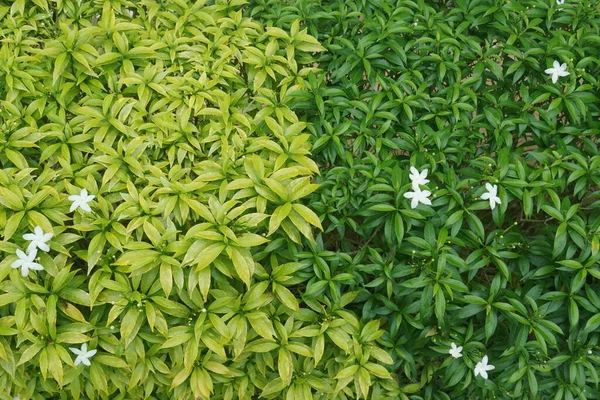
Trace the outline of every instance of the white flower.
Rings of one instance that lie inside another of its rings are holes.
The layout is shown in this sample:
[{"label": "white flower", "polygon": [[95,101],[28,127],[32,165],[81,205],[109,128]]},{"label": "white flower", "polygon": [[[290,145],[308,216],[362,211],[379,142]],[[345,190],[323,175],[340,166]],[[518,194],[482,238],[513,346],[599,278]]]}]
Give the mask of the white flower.
[{"label": "white flower", "polygon": [[565,1],[566,0],[556,0],[556,4],[559,5],[563,5]]},{"label": "white flower", "polygon": [[419,186],[420,185],[425,185],[430,181],[427,179],[428,169],[424,169],[421,173],[414,167],[410,167],[410,172],[412,173],[409,175],[410,181],[411,179],[413,189],[416,190]]},{"label": "white flower", "polygon": [[417,207],[419,203],[422,203],[428,205],[432,204],[428,197],[431,195],[431,191],[425,190],[421,191],[418,187],[416,188],[412,187],[414,191],[404,193],[405,198],[411,199],[411,208],[413,209]]},{"label": "white flower", "polygon": [[20,400],[20,396],[18,395],[14,397],[13,400]]},{"label": "white flower", "polygon": [[37,254],[37,248],[27,254],[17,248],[16,253],[19,259],[13,262],[11,265],[12,268],[21,268],[21,275],[24,277],[28,276],[29,270],[44,270],[43,266],[33,261]]},{"label": "white flower", "polygon": [[462,354],[461,354],[463,347],[461,346],[456,346],[456,345],[453,341],[451,344],[451,349],[449,350],[449,354],[453,356],[454,358],[458,358],[462,357]]},{"label": "white flower", "polygon": [[486,186],[487,192],[487,193],[482,194],[481,198],[484,200],[489,200],[490,206],[492,210],[495,208],[495,204],[501,204],[501,200],[500,199],[497,195],[497,191],[498,189],[497,185],[491,185],[490,183],[486,183],[485,188]]},{"label": "white flower", "polygon": [[87,189],[82,189],[79,195],[72,195],[68,197],[68,201],[69,200],[73,202],[70,208],[70,212],[75,211],[78,207],[86,211],[90,212],[91,210],[90,205],[86,204],[96,197],[93,195],[88,195]]},{"label": "white flower", "polygon": [[97,350],[92,350],[88,351],[87,348],[87,344],[86,343],[82,344],[81,349],[73,348],[69,348],[73,353],[77,355],[73,365],[77,366],[82,363],[83,364],[87,366],[91,365],[89,358],[90,358],[97,353]]},{"label": "white flower", "polygon": [[487,372],[496,368],[492,365],[488,365],[488,359],[487,355],[483,357],[482,361],[478,362],[475,367],[474,372],[475,377],[479,375],[485,379],[488,379],[488,375]]},{"label": "white flower", "polygon": [[549,68],[545,70],[546,75],[547,74],[552,75],[552,82],[555,83],[558,81],[559,77],[562,77],[570,75],[570,73],[566,71],[567,67],[566,63],[561,64],[557,61],[553,61],[553,68]]},{"label": "white flower", "polygon": [[39,226],[34,227],[34,233],[31,233],[23,235],[23,239],[31,242],[27,248],[27,252],[30,252],[38,248],[47,253],[50,249],[46,243],[53,237],[53,233],[44,233],[43,229]]}]

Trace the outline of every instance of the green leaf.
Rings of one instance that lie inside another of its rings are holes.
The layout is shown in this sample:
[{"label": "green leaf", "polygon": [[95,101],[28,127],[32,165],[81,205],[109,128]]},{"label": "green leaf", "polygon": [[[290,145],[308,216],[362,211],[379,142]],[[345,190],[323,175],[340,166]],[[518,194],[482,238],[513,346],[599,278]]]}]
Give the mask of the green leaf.
[{"label": "green leaf", "polygon": [[187,332],[184,332],[177,335],[168,338],[168,339],[159,347],[163,349],[175,347],[187,342],[192,339],[193,335],[192,334]]},{"label": "green leaf", "polygon": [[294,311],[299,311],[299,306],[298,302],[292,292],[284,286],[279,284],[273,283],[273,290],[278,299],[287,307]]},{"label": "green leaf", "polygon": [[96,264],[101,257],[104,250],[104,247],[106,243],[106,236],[102,233],[98,233],[100,234],[95,235],[90,242],[88,249],[88,258],[87,256],[88,264],[88,269],[87,273],[90,274],[92,269]]},{"label": "green leaf", "polygon": [[292,209],[292,204],[288,202],[276,208],[271,217],[269,221],[269,227],[268,236],[272,235],[279,227],[284,219],[288,216]]},{"label": "green leaf", "polygon": [[323,231],[323,228],[319,219],[315,213],[307,207],[301,204],[293,203],[293,208],[301,217],[312,225]]},{"label": "green leaf", "polygon": [[292,376],[294,369],[291,356],[289,351],[284,348],[280,348],[278,354],[278,358],[277,363],[279,375],[283,382],[287,387],[291,382]]},{"label": "green leaf", "polygon": [[247,287],[250,287],[250,282],[254,269],[253,262],[251,259],[247,260],[241,253],[239,249],[235,247],[229,246],[227,249],[232,261],[236,272],[240,279],[245,283]]},{"label": "green leaf", "polygon": [[273,325],[267,316],[267,315],[261,312],[254,312],[246,315],[247,320],[255,331],[261,336],[266,339],[272,339],[273,337],[274,329]]}]

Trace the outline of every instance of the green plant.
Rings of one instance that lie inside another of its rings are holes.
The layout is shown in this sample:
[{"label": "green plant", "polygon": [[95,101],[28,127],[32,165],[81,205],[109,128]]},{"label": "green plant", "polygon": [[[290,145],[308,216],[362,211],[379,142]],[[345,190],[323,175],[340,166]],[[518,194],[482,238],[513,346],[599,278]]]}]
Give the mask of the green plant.
[{"label": "green plant", "polygon": [[382,365],[393,361],[376,340],[383,334],[377,320],[362,320],[346,308],[357,293],[345,293],[334,300],[302,294],[315,268],[300,255],[317,245],[312,230],[322,229],[320,219],[306,204],[306,198],[319,186],[313,182],[320,169],[310,157],[310,136],[292,108],[314,72],[313,54],[324,50],[296,21],[286,30],[266,28],[241,13],[242,1],[72,1],[22,0],[0,4],[0,216],[2,260],[0,264],[0,398],[147,399],[354,398],[356,393],[393,398],[398,386]]},{"label": "green plant", "polygon": [[[525,0],[517,2],[489,0],[417,1],[298,1],[252,0],[246,9],[249,16],[285,31],[296,19],[329,50],[314,56],[321,71],[309,76],[306,90],[295,95],[301,101],[293,107],[313,135],[313,157],[321,169],[320,186],[308,200],[324,223],[313,254],[301,254],[319,270],[307,284],[307,293],[334,299],[349,292],[358,293],[347,306],[363,320],[380,319],[384,334],[377,340],[393,357],[392,369],[405,399],[544,398],[598,398],[600,303],[598,298],[600,161],[597,140],[599,132],[600,14],[597,1]],[[410,167],[428,171],[427,185],[414,187],[409,177]],[[474,373],[485,355],[493,366],[486,379]],[[413,208],[404,194],[419,191],[423,200]],[[570,74],[552,78],[556,62]],[[449,356],[452,344],[463,347],[460,358]]]}]

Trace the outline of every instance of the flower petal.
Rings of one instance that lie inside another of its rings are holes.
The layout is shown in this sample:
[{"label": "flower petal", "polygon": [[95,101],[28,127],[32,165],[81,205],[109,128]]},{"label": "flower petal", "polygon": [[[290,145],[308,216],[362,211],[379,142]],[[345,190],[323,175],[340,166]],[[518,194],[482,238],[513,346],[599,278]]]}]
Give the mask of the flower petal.
[{"label": "flower petal", "polygon": [[45,252],[49,252],[50,248],[49,247],[46,243],[42,242],[38,242],[40,243],[37,243],[37,247],[41,250]]},{"label": "flower petal", "polygon": [[418,197],[416,196],[412,198],[411,203],[411,209],[415,209],[418,206],[419,202]]},{"label": "flower petal", "polygon": [[29,265],[28,263],[28,268],[34,270],[39,270],[37,271],[44,270],[44,269],[42,265],[38,263],[30,263]]},{"label": "flower petal", "polygon": [[93,356],[97,353],[97,349],[92,349],[94,350],[89,350],[91,351],[86,352],[85,356],[88,358],[89,358]]},{"label": "flower petal", "polygon": [[36,258],[37,254],[37,249],[32,250],[34,251],[28,252],[26,259],[31,262]]},{"label": "flower petal", "polygon": [[84,202],[80,204],[80,208],[81,208],[85,211],[90,212],[92,211],[90,207],[87,203]]}]

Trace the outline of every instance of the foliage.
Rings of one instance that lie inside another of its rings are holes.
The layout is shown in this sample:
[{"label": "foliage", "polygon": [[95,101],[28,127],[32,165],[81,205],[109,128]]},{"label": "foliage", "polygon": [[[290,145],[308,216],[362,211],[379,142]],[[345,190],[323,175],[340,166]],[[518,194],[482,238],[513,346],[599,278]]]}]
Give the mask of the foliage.
[{"label": "foliage", "polygon": [[[354,398],[357,393],[382,398],[396,396],[397,384],[383,365],[393,361],[377,341],[383,334],[377,319],[361,319],[345,308],[359,294],[350,290],[332,300],[305,291],[314,269],[323,264],[314,248],[313,228],[322,229],[317,215],[304,203],[317,186],[313,181],[320,169],[310,157],[310,135],[291,107],[301,101],[292,95],[308,88],[314,54],[324,49],[295,22],[284,30],[267,29],[242,13],[241,1],[16,0],[0,3],[0,252],[0,397],[28,399],[149,399]],[[41,238],[25,255],[29,237]]]},{"label": "foliage", "polygon": [[[292,107],[303,120],[311,122],[314,158],[321,168],[320,187],[308,199],[325,227],[310,252],[298,254],[315,267],[315,275],[308,280],[305,295],[333,303],[351,291],[359,294],[346,306],[364,320],[382,320],[383,335],[378,341],[393,357],[392,369],[405,399],[513,399],[594,399],[599,397],[600,257],[600,154],[597,143],[600,132],[600,10],[598,1],[506,0],[457,0],[435,1],[385,0],[289,0],[251,0],[246,13],[274,31],[287,30],[297,19],[328,50],[315,56],[322,73],[309,74],[307,90],[295,95],[301,102]],[[421,204],[413,210],[404,194],[411,190],[409,167],[428,171],[431,206]],[[497,187],[500,204],[493,209],[482,198],[488,182]],[[494,368],[486,379],[474,375],[475,366],[486,354]],[[550,69],[555,62],[564,63],[569,75],[552,82]],[[455,359],[448,354],[452,342],[464,347],[463,356]]]}]

